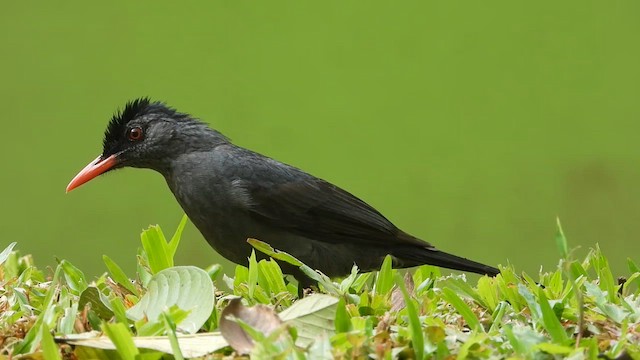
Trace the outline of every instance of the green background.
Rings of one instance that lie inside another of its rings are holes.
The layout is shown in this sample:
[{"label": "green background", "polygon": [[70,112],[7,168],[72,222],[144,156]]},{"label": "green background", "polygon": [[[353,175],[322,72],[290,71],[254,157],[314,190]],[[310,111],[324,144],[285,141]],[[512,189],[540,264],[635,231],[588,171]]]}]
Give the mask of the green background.
[{"label": "green background", "polygon": [[[1,194],[1,247],[15,240],[23,253],[33,253],[38,264],[54,264],[54,256],[65,258],[92,275],[105,270],[101,256],[107,254],[132,273],[140,229],[159,222],[170,235],[183,214],[160,175],[148,170],[125,169],[100,178],[65,196],[64,187],[77,171],[101,152],[102,133],[111,114],[129,99],[147,95],[208,121],[238,144],[287,162],[335,183],[368,201],[403,229],[444,249],[491,264],[512,264],[528,273],[556,266],[558,255],[554,240],[556,216],[560,216],[572,247],[580,246],[578,256],[598,242],[618,273],[623,273],[627,256],[640,260],[640,146],[640,1],[501,2],[365,1],[228,1],[196,2],[4,1],[0,12]],[[178,263],[204,266],[220,260],[190,223],[179,251]]]}]

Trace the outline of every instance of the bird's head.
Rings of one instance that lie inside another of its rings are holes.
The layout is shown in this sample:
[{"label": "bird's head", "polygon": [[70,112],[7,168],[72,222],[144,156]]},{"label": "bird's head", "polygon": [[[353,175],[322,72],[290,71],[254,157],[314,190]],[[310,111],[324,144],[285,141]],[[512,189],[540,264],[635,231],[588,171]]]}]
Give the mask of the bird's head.
[{"label": "bird's head", "polygon": [[128,166],[133,167],[148,168],[163,172],[172,159],[183,154],[194,151],[203,151],[227,140],[224,136],[210,128],[205,124],[187,114],[178,112],[160,102],[153,102],[148,98],[140,98],[127,103],[123,110],[116,112],[110,120],[104,135],[102,154],[92,161],[73,178],[66,188],[68,192],[108,171]]}]

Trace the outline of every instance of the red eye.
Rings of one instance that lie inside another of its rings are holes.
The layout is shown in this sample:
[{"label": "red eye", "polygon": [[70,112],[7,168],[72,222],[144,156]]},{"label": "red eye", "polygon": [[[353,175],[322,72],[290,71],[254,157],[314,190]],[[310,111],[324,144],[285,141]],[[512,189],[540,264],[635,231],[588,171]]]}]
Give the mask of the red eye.
[{"label": "red eye", "polygon": [[127,135],[129,140],[132,141],[138,141],[143,139],[143,132],[142,128],[138,127],[135,127],[128,130],[128,134]]}]

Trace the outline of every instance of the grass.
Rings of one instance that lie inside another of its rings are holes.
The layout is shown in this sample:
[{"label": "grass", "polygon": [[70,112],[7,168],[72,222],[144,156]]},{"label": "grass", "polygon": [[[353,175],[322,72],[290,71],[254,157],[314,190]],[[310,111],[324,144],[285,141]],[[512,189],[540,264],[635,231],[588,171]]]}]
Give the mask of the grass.
[{"label": "grass", "polygon": [[[233,348],[240,349],[254,358],[307,359],[340,358],[436,358],[440,359],[489,358],[555,359],[640,358],[640,299],[638,292],[639,268],[631,259],[627,260],[629,275],[623,279],[614,279],[608,260],[597,246],[583,259],[574,260],[559,222],[556,240],[561,257],[556,270],[533,275],[517,273],[512,266],[501,268],[501,274],[494,278],[483,277],[473,284],[463,275],[442,276],[441,270],[426,265],[407,272],[392,269],[389,257],[377,273],[360,274],[355,267],[348,277],[336,281],[308,268],[289,255],[252,239],[255,248],[277,259],[295,264],[319,282],[319,289],[302,300],[297,299],[297,287],[284,277],[276,261],[258,259],[255,253],[251,254],[248,267],[238,266],[233,276],[221,275],[219,265],[204,269],[174,265],[173,260],[186,219],[168,242],[159,226],[153,226],[142,233],[136,275],[129,277],[111,258],[103,257],[108,272],[96,279],[87,279],[82,271],[67,261],[60,260],[56,268],[45,272],[36,267],[31,256],[18,254],[13,243],[0,254],[0,359],[45,358],[149,359],[202,357],[217,358],[240,356]],[[242,301],[226,309],[239,296]]]}]

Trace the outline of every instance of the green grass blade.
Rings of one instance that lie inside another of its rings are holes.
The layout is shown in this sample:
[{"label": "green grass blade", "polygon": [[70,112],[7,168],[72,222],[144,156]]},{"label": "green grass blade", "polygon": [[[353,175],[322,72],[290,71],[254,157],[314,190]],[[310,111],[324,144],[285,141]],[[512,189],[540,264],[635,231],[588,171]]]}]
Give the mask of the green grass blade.
[{"label": "green grass blade", "polygon": [[564,234],[559,217],[557,217],[556,220],[557,225],[556,242],[559,251],[562,258],[565,259],[568,257],[568,249],[567,240]]},{"label": "green grass blade", "polygon": [[208,267],[205,270],[209,275],[213,282],[214,281],[215,281],[217,277],[220,273],[222,270],[222,266],[219,264],[213,264]]},{"label": "green grass blade", "polygon": [[122,286],[135,295],[139,297],[139,293],[135,286],[133,285],[127,276],[118,264],[114,262],[111,258],[106,255],[103,255],[103,260],[110,274],[112,279],[117,283]]},{"label": "green grass blade", "polygon": [[496,311],[493,313],[492,320],[492,324],[488,332],[489,333],[493,333],[499,329],[503,324],[502,320],[506,311],[506,309],[510,306],[506,301],[502,301],[504,302],[500,302],[496,307]]},{"label": "green grass blade", "polygon": [[285,293],[288,291],[284,280],[284,276],[278,264],[275,260],[261,260],[258,264],[258,268],[263,275],[270,291],[274,293],[274,294]]},{"label": "green grass blade", "polygon": [[17,243],[15,242],[11,242],[0,254],[0,265],[1,265],[7,260],[13,249]]},{"label": "green grass blade", "polygon": [[170,343],[172,349],[173,355],[176,360],[184,360],[178,341],[176,333],[176,326],[174,322],[168,314],[165,311],[162,315],[162,319],[164,323]]},{"label": "green grass blade", "polygon": [[173,257],[170,253],[169,247],[163,234],[158,226],[151,226],[141,234],[141,241],[149,263],[148,264],[153,274],[157,273],[160,271],[173,266]]},{"label": "green grass blade", "polygon": [[464,295],[474,300],[476,303],[484,308],[489,308],[480,294],[464,280],[457,278],[449,278],[444,281],[447,287],[454,289],[456,293],[460,295]]},{"label": "green grass blade", "polygon": [[117,323],[113,324],[105,323],[102,326],[102,331],[108,336],[115,346],[118,353],[124,360],[135,360],[137,355],[139,355],[139,351],[135,345],[131,334],[127,326],[122,323]]},{"label": "green grass blade", "polygon": [[336,333],[340,333],[347,332],[351,330],[351,320],[346,308],[345,299],[341,297],[337,305],[335,319],[335,327]]},{"label": "green grass blade", "polygon": [[49,360],[61,360],[59,349],[56,345],[52,336],[46,324],[42,324],[41,331],[41,345],[44,359]]},{"label": "green grass blade", "polygon": [[374,288],[375,293],[382,296],[386,296],[390,294],[391,289],[394,284],[394,273],[392,267],[392,258],[390,255],[386,255],[380,269],[376,277]]},{"label": "green grass blade", "polygon": [[137,250],[136,263],[136,270],[138,279],[143,287],[147,286],[152,276],[149,270],[148,259],[146,253],[144,249],[139,247]]},{"label": "green grass blade", "polygon": [[631,258],[627,258],[627,262],[628,268],[631,273],[636,273],[640,272],[640,268]]},{"label": "green grass blade", "polygon": [[126,315],[126,309],[124,305],[122,300],[119,298],[115,297],[111,299],[110,300],[110,304],[113,312],[117,321],[122,324],[127,325],[126,328],[129,332],[130,330],[128,326],[129,321]]},{"label": "green grass blade", "polygon": [[410,331],[413,348],[417,359],[424,359],[424,337],[420,320],[418,315],[418,311],[415,306],[406,288],[403,278],[397,273],[396,274],[395,283],[401,291],[404,299],[409,320]]},{"label": "green grass blade", "polygon": [[513,333],[513,330],[511,325],[507,325],[509,326],[505,326],[503,331],[505,335],[512,347],[516,354],[523,355],[527,354],[527,348],[525,343],[521,341],[521,339]]},{"label": "green grass blade", "polygon": [[283,261],[295,266],[302,267],[304,264],[300,261],[294,257],[284,252],[276,250],[268,244],[259,240],[255,239],[248,239],[247,242],[256,249],[269,256],[275,259]]},{"label": "green grass blade", "polygon": [[568,341],[568,337],[566,332],[564,328],[558,319],[555,313],[551,307],[548,300],[545,295],[543,289],[539,289],[539,304],[543,322],[545,328],[553,340],[557,343],[561,345],[565,345]]},{"label": "green grass blade", "polygon": [[66,260],[62,260],[60,264],[62,268],[66,281],[70,288],[78,295],[88,287],[88,285],[84,273],[79,269]]},{"label": "green grass blade", "polygon": [[171,257],[172,258],[174,257],[181,239],[183,231],[187,223],[188,219],[187,215],[185,214],[182,218],[177,228],[168,245],[168,250]]},{"label": "green grass blade", "polygon": [[600,246],[596,246],[595,254],[592,262],[597,273],[599,278],[600,287],[607,292],[607,298],[610,303],[615,304],[619,304],[617,296],[617,285],[614,280],[613,274],[606,258],[602,253],[599,247]]},{"label": "green grass blade", "polygon": [[471,309],[454,291],[449,288],[444,288],[442,291],[445,299],[461,314],[469,326],[471,330],[475,330],[485,332],[481,324],[476,316]]},{"label": "green grass blade", "polygon": [[251,299],[253,299],[258,280],[259,274],[258,264],[256,258],[254,249],[252,250],[251,255],[249,259],[249,265],[247,285],[248,285],[248,294]]},{"label": "green grass blade", "polygon": [[307,276],[321,285],[330,293],[339,294],[340,290],[333,284],[329,278],[322,274],[320,274],[316,271],[303,263],[288,253],[273,249],[270,245],[256,239],[248,239],[247,242],[259,251],[273,258],[290,264],[298,267]]}]

